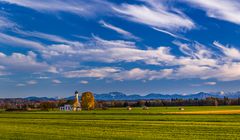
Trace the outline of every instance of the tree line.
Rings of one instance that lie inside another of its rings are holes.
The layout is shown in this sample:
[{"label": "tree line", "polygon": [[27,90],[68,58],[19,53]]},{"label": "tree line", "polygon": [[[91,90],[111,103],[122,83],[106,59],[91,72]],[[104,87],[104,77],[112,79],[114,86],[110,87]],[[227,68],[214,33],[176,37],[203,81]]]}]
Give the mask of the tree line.
[{"label": "tree line", "polygon": [[[234,99],[225,97],[223,98],[219,98],[209,97],[205,99],[179,99],[163,100],[159,99],[153,100],[148,100],[128,101],[95,101],[93,105],[94,105],[94,108],[91,104],[91,108],[85,108],[88,110],[95,108],[100,109],[106,109],[112,107],[125,107],[129,106],[134,107],[141,107],[145,106],[150,107],[173,106],[212,106],[233,105],[240,105],[240,98],[236,98]],[[11,99],[3,100],[5,99],[0,99],[0,109],[17,110],[35,110],[33,109],[40,110],[53,110],[57,109],[61,106],[65,105],[66,104],[70,104],[70,106],[73,102],[73,100],[65,100],[65,99],[49,101],[26,101],[23,99]],[[81,102],[84,106],[88,104],[88,102],[83,103]],[[84,101],[86,100],[87,101],[89,99],[85,98]]]},{"label": "tree line", "polygon": [[240,98],[232,99],[226,97],[222,98],[219,98],[209,97],[205,99],[180,99],[162,100],[158,99],[154,100],[148,100],[130,101],[98,101],[97,105],[99,106],[97,107],[128,107],[126,106],[139,107],[146,106],[151,107],[170,106],[213,106],[232,105],[240,105]]}]

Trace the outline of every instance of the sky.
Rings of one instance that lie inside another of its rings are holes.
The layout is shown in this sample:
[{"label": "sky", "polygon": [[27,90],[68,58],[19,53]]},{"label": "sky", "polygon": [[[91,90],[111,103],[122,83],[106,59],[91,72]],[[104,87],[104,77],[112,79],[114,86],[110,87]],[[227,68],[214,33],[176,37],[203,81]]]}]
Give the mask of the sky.
[{"label": "sky", "polygon": [[210,92],[225,91],[232,92],[240,90],[240,2],[236,0],[213,0],[209,1],[203,0],[118,0],[43,0],[39,1],[29,0],[0,0],[0,98],[11,97],[43,96],[52,97],[65,97],[73,95],[75,90],[82,92],[89,91],[96,93],[105,93],[116,91],[132,94],[145,95],[149,93],[178,94],[190,94],[200,92]]}]

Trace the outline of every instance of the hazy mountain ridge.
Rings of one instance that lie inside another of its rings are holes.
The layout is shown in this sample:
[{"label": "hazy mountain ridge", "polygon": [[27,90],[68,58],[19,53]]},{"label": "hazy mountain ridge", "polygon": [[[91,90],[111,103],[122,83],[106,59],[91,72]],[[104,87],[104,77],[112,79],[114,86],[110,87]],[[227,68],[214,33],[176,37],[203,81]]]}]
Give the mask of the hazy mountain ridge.
[{"label": "hazy mountain ridge", "polygon": [[[157,93],[151,93],[143,96],[135,94],[131,95],[127,95],[121,92],[112,92],[100,94],[94,94],[96,100],[105,100],[103,101],[110,100],[148,100],[161,99],[165,100],[174,99],[196,99],[194,98],[200,99],[204,99],[208,97],[222,98],[226,97],[231,98],[240,98],[240,91],[236,92],[230,92],[226,93],[222,92],[214,92],[210,93],[200,92],[196,94],[183,95],[179,94],[174,94],[170,95]],[[39,100],[43,101],[52,100],[57,100],[57,98],[39,97],[28,97],[23,99],[32,100]],[[74,96],[71,96],[69,97],[63,99],[71,100],[74,99]]]},{"label": "hazy mountain ridge", "polygon": [[226,97],[231,98],[239,98],[240,96],[240,91],[236,92],[232,92],[226,93],[220,92],[210,93],[200,92],[196,94],[183,95],[179,94],[172,94],[172,95],[156,93],[151,93],[143,96],[135,94],[136,95],[127,95],[123,93],[119,92],[112,92],[105,94],[95,94],[95,98],[98,100],[145,100],[162,99],[166,100],[171,99],[193,99],[197,98],[200,99],[204,99],[208,97],[222,98]]}]

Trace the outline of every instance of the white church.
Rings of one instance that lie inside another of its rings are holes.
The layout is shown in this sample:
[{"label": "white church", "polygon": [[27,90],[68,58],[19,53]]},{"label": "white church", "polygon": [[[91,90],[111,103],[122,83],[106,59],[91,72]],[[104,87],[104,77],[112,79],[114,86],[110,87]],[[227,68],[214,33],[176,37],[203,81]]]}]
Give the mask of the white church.
[{"label": "white church", "polygon": [[66,105],[60,107],[60,109],[59,107],[60,111],[81,111],[81,107],[78,96],[78,91],[75,92],[75,97],[74,101],[72,105],[68,104],[64,104]]}]

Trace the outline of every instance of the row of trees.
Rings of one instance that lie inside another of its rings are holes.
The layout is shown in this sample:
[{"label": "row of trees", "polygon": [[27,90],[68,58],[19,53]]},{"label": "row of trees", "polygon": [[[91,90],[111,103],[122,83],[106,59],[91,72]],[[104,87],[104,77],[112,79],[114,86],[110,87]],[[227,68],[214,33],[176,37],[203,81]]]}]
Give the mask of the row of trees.
[{"label": "row of trees", "polygon": [[240,105],[240,98],[232,99],[227,98],[227,97],[222,98],[218,98],[208,97],[210,98],[202,99],[180,99],[162,100],[149,100],[131,101],[101,101],[97,102],[97,107],[125,107],[129,106],[138,107],[146,106],[150,107],[165,106],[209,106],[228,105]]},{"label": "row of trees", "polygon": [[[166,106],[210,106],[229,105],[240,105],[240,98],[232,99],[226,98],[228,97],[222,98],[215,98],[211,97],[204,99],[182,99],[160,100],[150,100],[128,101],[94,101],[94,98],[92,94],[88,93],[87,93],[82,96],[81,103],[83,109],[87,110],[91,110],[95,108],[100,108],[104,109],[110,107],[128,107],[126,106],[139,107],[145,106],[149,107]],[[0,102],[0,109],[5,109],[26,110],[32,109],[49,110],[53,110],[62,106],[66,104],[71,104],[74,102],[71,100],[66,100],[44,101],[34,101],[12,100],[3,100],[1,101]]]}]

